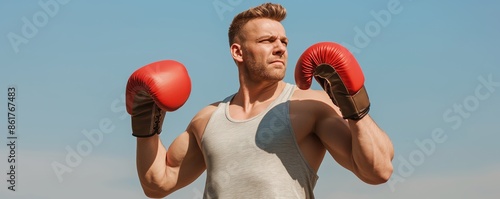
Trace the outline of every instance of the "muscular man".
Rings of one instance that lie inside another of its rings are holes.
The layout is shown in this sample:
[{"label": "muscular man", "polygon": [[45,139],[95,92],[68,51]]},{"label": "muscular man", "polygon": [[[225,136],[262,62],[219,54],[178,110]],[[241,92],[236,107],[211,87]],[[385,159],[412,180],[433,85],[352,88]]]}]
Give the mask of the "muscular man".
[{"label": "muscular man", "polygon": [[[317,179],[317,172],[327,151],[340,165],[351,171],[363,181],[370,184],[386,183],[392,173],[393,146],[389,138],[376,124],[368,113],[370,106],[367,93],[363,85],[364,77],[354,57],[344,48],[334,43],[319,43],[306,50],[297,63],[295,73],[297,86],[283,81],[288,63],[287,38],[281,22],[286,17],[286,10],[281,5],[266,3],[238,14],[234,19],[229,29],[230,52],[238,69],[240,87],[237,92],[204,108],[196,114],[184,132],[179,135],[168,148],[164,147],[159,137],[162,127],[163,117],[167,111],[173,111],[182,106],[190,92],[189,78],[181,63],[169,61],[145,66],[132,75],[127,86],[127,108],[132,117],[133,135],[137,137],[137,170],[142,187],[147,196],[155,198],[164,197],[194,181],[206,170],[207,176],[204,197],[212,198],[314,198],[313,190]],[[324,89],[319,91],[308,89],[314,77]]]}]

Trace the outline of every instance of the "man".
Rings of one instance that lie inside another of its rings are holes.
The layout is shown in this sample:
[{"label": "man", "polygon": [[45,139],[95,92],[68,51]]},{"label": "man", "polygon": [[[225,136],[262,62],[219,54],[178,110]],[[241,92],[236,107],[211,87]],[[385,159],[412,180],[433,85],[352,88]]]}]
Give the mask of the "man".
[{"label": "man", "polygon": [[[159,135],[165,112],[177,110],[186,101],[190,91],[190,81],[183,64],[173,61],[160,62],[143,67],[132,75],[127,86],[127,110],[132,116],[133,135],[137,137],[137,169],[142,187],[146,195],[153,198],[164,197],[194,181],[206,170],[207,178],[204,196],[208,198],[314,198],[313,190],[318,177],[316,174],[327,151],[341,165],[351,171],[363,181],[370,184],[386,183],[392,173],[393,146],[387,135],[379,128],[368,114],[369,106],[368,97],[364,88],[361,70],[352,56],[343,48],[332,43],[319,43],[306,50],[296,65],[296,86],[283,81],[287,65],[288,53],[287,49],[288,39],[281,21],[286,17],[286,10],[281,5],[266,3],[238,14],[234,19],[229,29],[230,52],[238,68],[240,86],[238,91],[221,101],[207,106],[196,114],[185,131],[179,135],[167,149],[161,142]],[[308,90],[314,75],[325,91]]]}]

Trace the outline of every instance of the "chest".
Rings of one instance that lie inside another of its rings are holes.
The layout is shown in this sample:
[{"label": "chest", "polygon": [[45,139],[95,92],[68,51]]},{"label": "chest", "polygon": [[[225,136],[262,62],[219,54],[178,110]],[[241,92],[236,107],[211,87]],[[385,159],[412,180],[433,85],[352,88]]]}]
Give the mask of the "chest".
[{"label": "chest", "polygon": [[292,127],[290,121],[288,103],[281,103],[266,111],[259,114],[255,117],[245,120],[237,120],[228,116],[226,111],[219,110],[214,113],[210,121],[207,125],[204,132],[202,142],[202,147],[209,151],[215,151],[226,154],[225,156],[230,156],[233,154],[239,156],[256,151],[262,150],[274,153],[280,150],[285,150],[290,146],[295,146],[295,140]]}]

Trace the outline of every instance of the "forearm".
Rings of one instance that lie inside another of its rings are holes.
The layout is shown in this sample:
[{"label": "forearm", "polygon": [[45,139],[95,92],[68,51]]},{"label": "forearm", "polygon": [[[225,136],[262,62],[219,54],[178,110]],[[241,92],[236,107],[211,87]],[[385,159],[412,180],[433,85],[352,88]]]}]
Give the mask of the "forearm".
[{"label": "forearm", "polygon": [[166,193],[165,186],[166,188],[167,177],[166,170],[167,172],[166,157],[167,151],[161,142],[158,135],[154,135],[154,136],[146,138],[137,138],[136,163],[139,179],[143,188],[145,193],[150,197],[163,197]]},{"label": "forearm", "polygon": [[393,146],[391,141],[385,132],[379,128],[369,115],[367,115],[362,119],[357,121],[353,120],[348,121],[352,136],[352,157],[354,168],[359,176],[366,182],[373,184],[379,184],[387,181],[392,173],[392,170]]}]

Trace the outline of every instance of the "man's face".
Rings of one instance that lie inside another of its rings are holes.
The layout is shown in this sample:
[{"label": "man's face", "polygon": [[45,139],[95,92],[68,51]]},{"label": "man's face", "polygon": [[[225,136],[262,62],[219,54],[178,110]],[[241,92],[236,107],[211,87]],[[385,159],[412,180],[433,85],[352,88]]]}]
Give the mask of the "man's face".
[{"label": "man's face", "polygon": [[247,75],[250,79],[255,81],[276,80],[278,81],[283,79],[285,75],[288,55],[287,48],[288,40],[286,37],[285,30],[281,23],[277,21],[269,19],[262,18],[260,19],[254,19],[245,24],[241,31],[241,35],[240,39],[242,58],[243,66],[246,71]]}]

